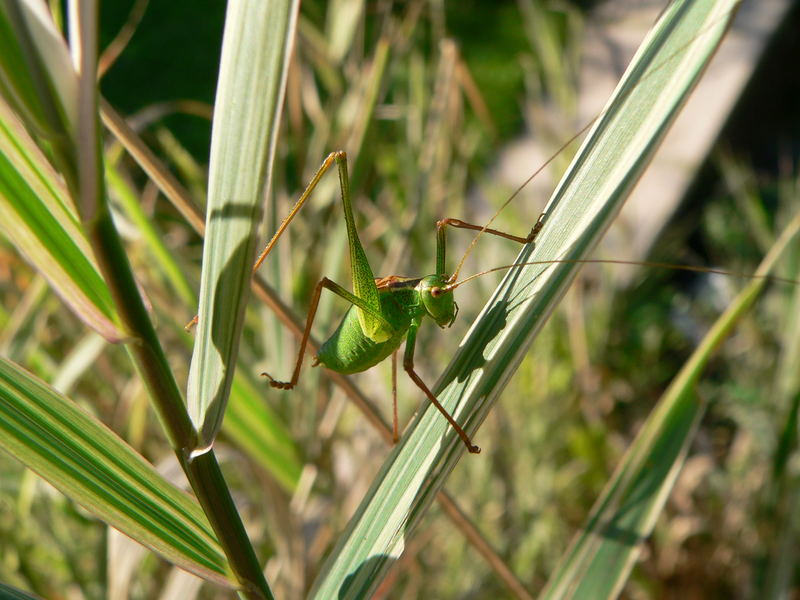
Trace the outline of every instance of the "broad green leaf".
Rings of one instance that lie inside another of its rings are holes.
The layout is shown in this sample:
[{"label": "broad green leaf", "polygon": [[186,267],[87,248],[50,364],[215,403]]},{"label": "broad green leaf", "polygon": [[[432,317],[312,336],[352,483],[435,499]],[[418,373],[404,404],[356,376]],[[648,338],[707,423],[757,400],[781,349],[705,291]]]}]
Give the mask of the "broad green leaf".
[{"label": "broad green leaf", "polygon": [[23,126],[4,102],[0,99],[0,218],[3,222],[3,233],[37,270],[42,273],[59,296],[84,322],[110,341],[119,341],[125,336],[116,323],[116,315],[112,298],[95,262],[63,183]]},{"label": "broad green leaf", "polygon": [[235,585],[227,571],[227,563],[214,534],[197,502],[167,482],[144,459],[101,423],[75,406],[72,402],[11,361],[0,358],[0,447],[34,471],[71,499],[81,504],[102,520],[156,552],[171,562],[204,578],[228,585]]},{"label": "broad green leaf", "polygon": [[210,447],[221,425],[233,377],[261,214],[262,194],[268,185],[285,85],[286,69],[293,40],[298,6],[296,1],[235,0],[228,4],[212,132],[209,185],[197,336],[189,375],[188,404],[190,415],[199,436],[198,447]]},{"label": "broad green leaf", "polygon": [[[698,424],[707,404],[695,394],[695,389],[699,378],[715,350],[753,303],[767,282],[763,279],[754,279],[742,290],[713,326],[664,394],[626,454],[613,477],[596,503],[586,524],[582,527],[542,595],[543,598],[613,598],[619,595],[642,548],[642,544],[649,536],[684,462]],[[786,228],[770,250],[757,271],[756,276],[767,276],[777,259],[800,229],[800,214]]]},{"label": "broad green leaf", "polygon": [[[581,259],[594,245],[619,210],[722,37],[736,4],[733,0],[676,1],[667,8],[644,41],[610,101],[592,129],[555,192],[545,212],[544,225],[534,247],[525,247],[517,262]],[[419,521],[466,448],[434,407],[429,407],[414,421],[413,428],[389,457],[331,555],[313,589],[313,598],[357,598],[369,596],[393,562],[402,554],[407,537]],[[432,391],[468,433],[474,434],[575,274],[578,265],[568,263],[531,264],[510,271],[469,332],[452,362]]]}]

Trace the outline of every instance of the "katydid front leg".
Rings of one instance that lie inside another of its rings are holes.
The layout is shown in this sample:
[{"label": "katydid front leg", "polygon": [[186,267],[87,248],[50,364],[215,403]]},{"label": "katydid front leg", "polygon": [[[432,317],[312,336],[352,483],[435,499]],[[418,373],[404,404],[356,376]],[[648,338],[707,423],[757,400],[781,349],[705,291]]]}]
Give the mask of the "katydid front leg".
[{"label": "katydid front leg", "polygon": [[409,328],[406,343],[403,365],[405,370],[409,376],[419,388],[423,391],[430,401],[441,413],[460,437],[470,453],[476,454],[481,452],[480,448],[472,443],[470,438],[462,428],[442,405],[414,370],[414,355],[417,331],[420,325],[420,321],[416,318]]},{"label": "katydid front leg", "polygon": [[466,258],[481,234],[486,233],[514,241],[523,244],[533,243],[544,225],[545,216],[543,212],[526,237],[517,236],[484,226],[469,223],[453,218],[446,218],[438,221],[436,225],[437,235],[437,242],[436,265],[437,273],[442,274],[446,273],[446,226],[481,232],[473,240],[454,271],[449,278],[450,282],[455,282]]}]

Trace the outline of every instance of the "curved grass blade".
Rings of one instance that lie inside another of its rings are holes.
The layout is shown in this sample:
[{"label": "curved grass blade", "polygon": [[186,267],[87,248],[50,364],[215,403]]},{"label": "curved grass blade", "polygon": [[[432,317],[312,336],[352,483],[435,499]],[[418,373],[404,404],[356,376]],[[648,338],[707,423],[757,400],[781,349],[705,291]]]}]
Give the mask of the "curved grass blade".
[{"label": "curved grass blade", "polygon": [[63,184],[24,127],[4,102],[0,99],[0,218],[4,224],[3,232],[14,245],[38,271],[42,273],[59,296],[84,322],[110,341],[116,342],[126,337],[116,323],[117,319],[113,300],[96,264]]},{"label": "curved grass blade", "polygon": [[[97,4],[88,0],[76,5],[74,25],[70,30],[79,72],[77,93],[78,117],[74,135],[64,149],[58,130],[39,143],[50,144],[55,162],[59,165],[73,199],[77,202],[82,222],[126,327],[139,339],[129,349],[146,384],[178,458],[218,537],[222,541],[230,566],[242,586],[242,594],[248,597],[271,597],[271,593],[220,470],[213,450],[192,455],[197,437],[178,386],[142,300],[106,201],[98,132],[96,74]],[[51,50],[44,40],[37,44],[28,44],[34,71],[46,61],[36,53]],[[19,35],[27,44],[34,36],[19,18]],[[44,96],[68,92],[63,85],[56,90],[42,85],[37,91]],[[22,4],[2,3],[0,8],[14,14]],[[63,40],[57,36],[55,51],[64,51]],[[244,4],[232,3],[231,12],[236,13]]]},{"label": "curved grass blade", "polygon": [[212,530],[198,503],[166,481],[156,470],[115,434],[63,396],[13,362],[0,357],[0,447],[37,473],[64,494],[85,507],[99,518],[177,565],[202,577],[229,586],[236,586],[236,581],[229,575],[227,562]]},{"label": "curved grass blade", "polygon": [[243,373],[237,373],[233,381],[230,402],[222,431],[229,439],[265,468],[288,493],[293,493],[296,489],[301,475],[303,464],[296,446],[290,436],[285,425],[264,400],[263,395]]},{"label": "curved grass blade", "polygon": [[265,2],[258,0],[239,0],[228,4],[219,79],[213,120],[206,230],[203,258],[197,338],[190,369],[187,398],[190,416],[199,436],[198,445],[201,449],[211,445],[221,425],[233,377],[256,243],[262,193],[268,186],[278,127],[289,56],[293,40],[298,7],[297,0]]},{"label": "curved grass blade", "polygon": [[[582,146],[546,209],[545,224],[535,248],[525,247],[518,262],[560,259],[580,259],[591,249],[617,213],[703,69],[723,35],[736,4],[732,0],[674,2],[664,12],[642,44],[612,98]],[[315,584],[313,598],[356,598],[369,596],[392,563],[402,554],[407,536],[420,519],[465,449],[437,412],[430,407],[418,417],[381,470]],[[575,274],[577,265],[560,264],[549,266],[528,265],[510,271],[465,338],[456,356],[434,389],[440,401],[470,434],[476,431]]]},{"label": "curved grass blade", "polygon": [[[695,394],[696,384],[716,348],[731,332],[738,321],[752,305],[766,284],[766,279],[754,279],[742,290],[718,319],[666,391],[626,453],[616,472],[597,501],[588,520],[566,553],[542,594],[542,598],[614,598],[619,595],[641,551],[643,543],[651,532],[684,462],[698,424],[706,409],[706,402]],[[794,236],[800,231],[800,214],[784,230],[756,271],[757,276],[767,275]]]},{"label": "curved grass blade", "polygon": [[[300,477],[302,466],[297,449],[280,417],[273,412],[243,373],[235,372],[226,418],[223,424],[223,430],[235,444],[244,449],[270,473],[288,493],[292,493]],[[153,255],[153,264],[163,272],[179,296],[192,306],[196,305],[197,300],[183,271],[170,253],[153,224],[146,218],[135,193],[119,175],[114,166],[106,162],[106,173],[109,184],[119,199],[128,216],[137,226]],[[190,338],[183,336],[189,344]],[[256,372],[253,366],[249,372]]]}]

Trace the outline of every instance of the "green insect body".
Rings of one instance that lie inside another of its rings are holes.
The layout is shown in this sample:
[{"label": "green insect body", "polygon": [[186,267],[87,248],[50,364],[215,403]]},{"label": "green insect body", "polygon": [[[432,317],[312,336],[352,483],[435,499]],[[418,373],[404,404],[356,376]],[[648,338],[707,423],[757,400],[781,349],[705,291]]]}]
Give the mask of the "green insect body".
[{"label": "green insect body", "polygon": [[384,286],[378,281],[379,299],[383,316],[395,330],[387,340],[378,342],[368,336],[361,327],[358,317],[359,309],[354,305],[348,310],[335,332],[321,346],[316,357],[318,363],[334,371],[345,374],[362,372],[380,363],[399,348],[411,326],[418,327],[425,316],[430,316],[442,328],[448,327],[453,321],[457,311],[452,292],[445,292],[434,299],[430,290],[435,287],[443,288],[447,283],[446,278],[434,275],[419,279],[393,278],[391,282]]},{"label": "green insect body", "polygon": [[[256,262],[253,270],[258,268],[309,196],[323,175],[335,162],[338,167],[341,193],[349,244],[353,293],[325,277],[318,283],[313,294],[295,368],[290,382],[279,381],[264,373],[272,386],[281,389],[292,389],[297,384],[312,325],[322,290],[327,289],[348,301],[352,305],[331,337],[322,345],[317,354],[317,361],[328,369],[344,374],[356,373],[369,369],[397,351],[405,339],[403,366],[409,376],[447,420],[471,453],[481,452],[461,427],[440,403],[414,370],[414,353],[417,331],[425,317],[429,316],[442,328],[449,327],[455,319],[457,308],[452,291],[456,277],[445,274],[445,228],[449,226],[493,234],[521,243],[531,242],[542,225],[538,222],[527,237],[519,237],[454,219],[443,219],[437,223],[436,273],[422,278],[405,278],[394,276],[378,279],[374,277],[357,233],[350,196],[345,152],[334,152],[327,157]],[[395,417],[394,433],[397,440],[397,421]]]}]

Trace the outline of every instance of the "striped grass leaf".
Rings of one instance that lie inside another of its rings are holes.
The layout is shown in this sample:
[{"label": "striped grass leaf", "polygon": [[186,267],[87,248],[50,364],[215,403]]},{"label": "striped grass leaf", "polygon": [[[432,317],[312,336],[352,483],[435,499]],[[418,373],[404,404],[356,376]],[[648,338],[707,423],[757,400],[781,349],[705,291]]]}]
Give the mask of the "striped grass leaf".
[{"label": "striped grass leaf", "polygon": [[25,128],[4,102],[0,99],[0,217],[4,223],[3,232],[20,253],[46,278],[51,286],[77,316],[109,341],[119,341],[125,336],[119,327],[112,298],[96,264],[64,185]]},{"label": "striped grass leaf", "polygon": [[169,561],[206,579],[230,586],[235,584],[229,575],[227,561],[199,504],[165,480],[154,468],[115,434],[68,399],[13,362],[0,358],[0,447],[34,471],[71,499],[81,504],[104,521],[162,556]]},{"label": "striped grass leaf", "polygon": [[[0,216],[4,224],[3,233],[32,266],[43,274],[54,291],[80,319],[110,342],[121,342],[126,336],[116,323],[116,314],[110,293],[100,273],[63,184],[26,130],[4,102],[0,101]],[[224,425],[232,440],[242,444],[290,492],[298,480],[301,467],[297,454],[285,427],[263,402],[253,402],[253,386],[247,382],[233,383],[232,423]],[[158,234],[143,216],[141,208],[130,190],[111,166],[107,173],[112,190],[149,242],[163,245]],[[184,297],[189,289],[182,272],[170,254],[161,247],[155,249],[159,265],[166,265],[170,280]]]},{"label": "striped grass leaf", "polygon": [[75,182],[77,178],[77,158],[74,150],[78,116],[78,81],[64,40],[56,29],[44,3],[33,0],[20,0],[0,3],[0,92],[37,135],[48,140],[55,161],[68,181]]},{"label": "striped grass leaf", "polygon": [[199,447],[210,446],[220,427],[232,382],[250,279],[264,190],[268,187],[280,115],[288,61],[294,34],[298,5],[294,0],[263,2],[259,0],[237,0],[228,4],[212,131],[208,202],[203,256],[197,338],[191,363],[188,388],[188,405],[191,418],[199,437]]},{"label": "striped grass leaf", "polygon": [[[595,505],[587,521],[565,554],[542,594],[542,598],[613,598],[619,595],[642,548],[642,544],[649,536],[680,471],[707,403],[694,392],[699,378],[714,352],[752,305],[766,284],[766,279],[758,278],[750,282],[736,297],[708,332],[664,394],[621,461],[619,467]],[[800,214],[782,232],[755,273],[756,278],[767,276],[780,256],[800,230]]]},{"label": "striped grass leaf", "polygon": [[39,597],[13,587],[3,583],[0,583],[0,597],[4,600],[38,600]]},{"label": "striped grass leaf", "polygon": [[[126,254],[111,216],[105,192],[98,126],[96,75],[97,3],[88,0],[75,5],[70,31],[76,58],[80,63],[77,90],[69,90],[61,86],[40,85],[36,91],[43,97],[53,95],[50,104],[69,103],[62,99],[74,91],[79,99],[77,124],[72,135],[65,138],[56,131],[38,132],[45,136],[38,142],[51,150],[54,159],[66,181],[73,200],[78,204],[82,223],[125,326],[138,340],[128,348],[146,384],[178,458],[223,548],[232,572],[247,597],[272,597],[213,452],[188,455],[195,446],[197,437],[178,386],[141,297]],[[20,38],[25,38],[25,54],[32,62],[31,70],[37,75],[41,64],[49,63],[44,55],[50,51],[59,52],[64,43],[55,31],[49,33],[59,39],[55,49],[48,45],[47,40],[27,30],[25,19],[17,19],[20,26],[16,32]],[[3,3],[3,9],[19,10],[19,3]]]},{"label": "striped grass leaf", "polygon": [[[666,10],[645,39],[609,103],[596,122],[546,208],[544,226],[534,247],[525,247],[517,262],[526,262],[581,259],[591,249],[617,213],[724,34],[736,4],[733,0],[705,0],[696,2],[674,2]],[[315,583],[312,596],[318,598],[355,598],[368,596],[394,561],[402,554],[408,534],[417,525],[465,448],[436,410],[430,407],[420,414],[382,468]],[[564,261],[558,264],[530,264],[510,271],[468,333],[453,360],[433,390],[442,403],[470,434],[475,432],[575,274],[578,265]]]}]

